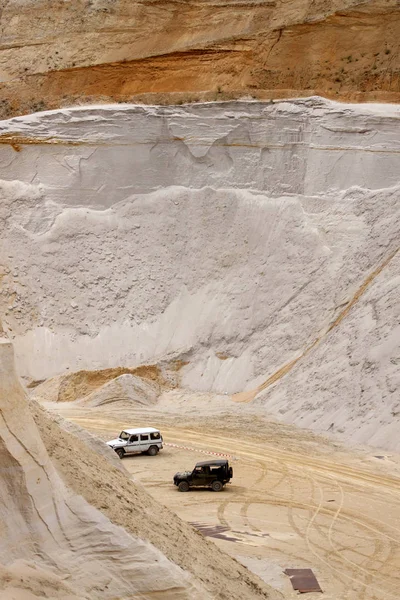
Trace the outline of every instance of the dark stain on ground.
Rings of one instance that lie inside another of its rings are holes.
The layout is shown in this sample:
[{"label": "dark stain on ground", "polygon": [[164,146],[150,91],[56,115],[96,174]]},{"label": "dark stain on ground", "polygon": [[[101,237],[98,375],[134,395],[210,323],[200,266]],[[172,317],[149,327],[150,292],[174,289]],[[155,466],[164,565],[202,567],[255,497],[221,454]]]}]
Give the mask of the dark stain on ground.
[{"label": "dark stain on ground", "polygon": [[[195,522],[191,522],[191,525],[197,529],[203,536],[226,540],[226,541],[239,542],[243,540],[232,536],[232,534],[251,536],[259,538],[262,537],[269,537],[269,533],[257,533],[243,532],[232,530],[225,526],[219,525],[210,525],[202,523]],[[231,535],[225,535],[229,530]]]},{"label": "dark stain on ground", "polygon": [[238,538],[232,537],[224,534],[229,530],[229,528],[221,525],[216,525],[212,526],[196,522],[191,522],[191,525],[201,533],[204,537],[208,537],[226,540],[227,541],[237,542],[240,541]]}]

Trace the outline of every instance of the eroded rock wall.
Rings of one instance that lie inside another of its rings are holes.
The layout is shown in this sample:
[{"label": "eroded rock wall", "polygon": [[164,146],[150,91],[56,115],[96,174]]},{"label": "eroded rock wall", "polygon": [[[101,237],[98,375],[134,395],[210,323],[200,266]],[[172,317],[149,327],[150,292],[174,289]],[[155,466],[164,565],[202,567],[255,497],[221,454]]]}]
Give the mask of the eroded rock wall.
[{"label": "eroded rock wall", "polygon": [[157,94],[157,103],[200,98],[253,95],[261,98],[307,96],[317,94],[343,100],[364,100],[399,101],[400,12],[397,0],[337,0],[333,1],[295,0],[284,2],[269,0],[176,0],[131,2],[127,0],[73,0],[65,3],[47,0],[6,1],[0,13],[1,43],[0,47],[1,113],[3,117],[90,101],[130,100],[139,95],[148,102],[151,94]]},{"label": "eroded rock wall", "polygon": [[[0,126],[2,265],[1,312],[6,329],[14,339],[19,372],[29,383],[66,372],[146,365],[168,365],[174,367],[174,384],[197,390],[231,394],[248,391],[251,399],[265,391],[269,410],[323,429],[332,425],[316,415],[326,400],[318,382],[301,392],[300,404],[318,410],[314,417],[299,416],[296,399],[302,387],[296,384],[281,403],[274,391],[293,366],[313,370],[312,356],[338,335],[344,344],[345,329],[375,278],[374,274],[395,254],[399,244],[399,107],[381,105],[342,105],[315,98],[274,104],[249,102],[174,107],[112,106],[63,110],[4,121]],[[394,399],[398,390],[382,361],[378,359],[376,384],[363,407],[372,407],[374,395],[378,393],[388,412],[398,414]],[[357,341],[372,328],[371,338],[383,343],[382,332],[395,327],[396,311],[384,306],[378,320],[371,325],[360,320]],[[348,348],[343,390],[350,415],[356,414],[354,349]],[[333,366],[328,395],[335,398],[342,376]],[[394,346],[387,361],[397,361]]]},{"label": "eroded rock wall", "polygon": [[300,353],[328,327],[364,279],[395,248],[398,241],[398,107],[338,105],[316,99],[276,104],[236,103],[178,108],[113,107],[68,110],[3,122],[0,150],[2,185],[2,316],[15,340],[20,373],[27,378],[40,380],[66,371],[157,363],[164,360],[181,360],[181,382],[196,389],[233,393],[250,388]]}]

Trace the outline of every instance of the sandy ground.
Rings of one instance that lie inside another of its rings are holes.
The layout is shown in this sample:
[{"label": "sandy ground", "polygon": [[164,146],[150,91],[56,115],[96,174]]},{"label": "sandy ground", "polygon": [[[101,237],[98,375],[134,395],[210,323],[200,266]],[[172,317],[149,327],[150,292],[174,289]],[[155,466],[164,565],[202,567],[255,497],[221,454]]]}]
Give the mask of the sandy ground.
[{"label": "sandy ground", "polygon": [[[125,487],[130,487],[130,499],[135,505],[136,519],[151,522],[159,534],[159,539],[164,547],[171,547],[170,541],[173,536],[169,523],[171,519],[158,516],[163,512],[170,514],[167,509],[158,505],[155,514],[160,520],[151,519],[147,512],[155,502],[140,486],[136,485],[111,464],[115,458],[112,452],[110,462],[90,450],[89,446],[51,421],[45,432],[46,443],[67,454],[69,466],[74,455],[78,456],[74,469],[74,477],[89,481],[91,457],[102,465],[101,472],[106,474],[101,486],[101,506],[90,505],[81,494],[75,492],[63,482],[57,471],[30,412],[26,394],[15,373],[12,344],[0,333],[0,600],[32,600],[36,598],[57,598],[64,600],[104,600],[129,599],[198,600],[227,598],[217,593],[208,594],[208,590],[174,561],[168,558],[148,541],[149,536],[140,538],[114,523],[101,511],[109,494],[107,485],[116,492],[118,479],[122,479]],[[186,552],[197,551],[199,543],[190,543],[190,537],[201,536],[172,514],[181,527],[181,535],[186,543]],[[253,579],[252,586],[246,581],[243,587],[251,593],[237,595],[233,589],[229,597],[238,599],[260,597],[260,587],[255,576],[250,575]],[[230,570],[234,572],[236,565],[242,568],[244,580],[249,572],[236,562],[219,571],[219,583]],[[263,589],[261,597],[275,599],[277,594],[269,594],[267,586],[260,580]],[[232,564],[232,559],[210,544],[213,550]],[[209,560],[208,572],[215,569],[216,560],[210,560],[206,554],[205,561]],[[43,411],[42,428],[47,419]],[[203,545],[209,544],[206,539],[201,538]],[[190,531],[185,538],[184,528]],[[79,442],[84,450],[79,453]]]},{"label": "sandy ground", "polygon": [[[347,450],[334,441],[285,425],[266,421],[251,415],[224,415],[208,417],[157,412],[154,408],[147,409],[127,407],[89,408],[63,403],[46,406],[106,440],[116,435],[123,427],[149,425],[157,426],[162,430],[166,447],[156,458],[143,455],[125,458],[123,464],[136,480],[140,481],[155,499],[174,511],[181,518],[197,527],[214,527],[220,538],[211,538],[218,546],[282,592],[288,600],[299,597],[282,571],[286,568],[312,567],[323,590],[325,600],[389,600],[398,598],[400,554],[400,457],[362,448]],[[230,455],[235,477],[222,493],[218,494],[203,490],[180,494],[171,482],[175,471],[192,468],[197,461],[206,459],[213,452]]]}]

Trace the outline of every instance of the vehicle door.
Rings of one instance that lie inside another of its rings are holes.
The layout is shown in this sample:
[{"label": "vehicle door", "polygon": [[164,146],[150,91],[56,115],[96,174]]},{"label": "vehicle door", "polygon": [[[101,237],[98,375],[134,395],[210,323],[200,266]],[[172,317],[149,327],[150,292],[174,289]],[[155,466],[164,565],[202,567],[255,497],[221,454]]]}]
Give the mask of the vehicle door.
[{"label": "vehicle door", "polygon": [[136,453],[141,452],[140,445],[139,436],[137,435],[131,435],[124,449],[127,454],[132,454]]},{"label": "vehicle door", "polygon": [[196,467],[193,472],[192,475],[192,485],[197,486],[204,486],[209,484],[209,467]]},{"label": "vehicle door", "polygon": [[142,452],[147,452],[150,446],[152,444],[150,443],[149,434],[141,434],[140,437],[140,451]]},{"label": "vehicle door", "polygon": [[217,479],[218,480],[222,482],[226,480],[226,475],[224,467],[213,467],[211,470],[210,479],[213,481]]},{"label": "vehicle door", "polygon": [[152,445],[155,445],[159,447],[160,448],[162,448],[162,437],[160,433],[161,432],[153,432],[151,433],[150,434],[150,440]]}]

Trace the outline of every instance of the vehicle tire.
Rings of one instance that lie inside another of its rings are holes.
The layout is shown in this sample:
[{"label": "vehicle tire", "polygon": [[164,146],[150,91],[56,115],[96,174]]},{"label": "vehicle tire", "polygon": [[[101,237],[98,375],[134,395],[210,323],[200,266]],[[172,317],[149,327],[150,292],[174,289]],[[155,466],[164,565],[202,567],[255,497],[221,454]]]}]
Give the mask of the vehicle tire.
[{"label": "vehicle tire", "polygon": [[122,459],[124,457],[125,453],[123,449],[120,448],[116,450],[116,452],[120,459]]},{"label": "vehicle tire", "polygon": [[147,452],[148,455],[153,456],[157,455],[159,450],[157,446],[151,446]]},{"label": "vehicle tire", "polygon": [[189,491],[190,487],[188,482],[186,481],[181,481],[178,486],[179,491],[181,492],[185,492]]},{"label": "vehicle tire", "polygon": [[213,491],[218,492],[222,490],[223,489],[223,485],[220,481],[216,480],[212,482],[211,486]]}]

